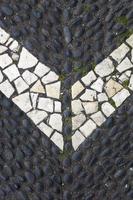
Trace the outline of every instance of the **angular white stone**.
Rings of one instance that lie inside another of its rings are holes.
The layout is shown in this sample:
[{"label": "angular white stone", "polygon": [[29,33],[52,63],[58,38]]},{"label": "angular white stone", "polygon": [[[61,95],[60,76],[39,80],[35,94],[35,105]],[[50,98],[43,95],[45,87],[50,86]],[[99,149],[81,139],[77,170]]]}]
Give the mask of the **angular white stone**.
[{"label": "angular white stone", "polygon": [[9,36],[9,34],[5,32],[1,27],[0,29],[0,43],[3,44],[8,40]]},{"label": "angular white stone", "polygon": [[126,41],[133,49],[133,33]]},{"label": "angular white stone", "polygon": [[20,75],[19,71],[18,70],[18,69],[14,63],[13,65],[12,65],[8,67],[4,70],[3,71],[5,75],[6,73],[6,76],[10,79],[8,80],[12,81],[19,77]]},{"label": "angular white stone", "polygon": [[83,104],[86,114],[90,114],[94,113],[98,111],[98,102],[83,102]]},{"label": "angular white stone", "polygon": [[57,112],[61,112],[61,102],[57,101],[54,101],[54,107],[55,105],[54,111]]},{"label": "angular white stone", "polygon": [[98,102],[108,101],[108,98],[106,94],[105,93],[101,93],[99,94],[98,95]]},{"label": "angular white stone", "polygon": [[30,93],[32,104],[32,105],[35,110],[37,103],[38,94],[34,93]]},{"label": "angular white stone", "polygon": [[100,63],[97,65],[96,66],[94,70],[96,73],[97,74],[101,77],[103,77],[107,76],[113,72],[114,70],[114,66],[112,61],[108,58],[105,59]]},{"label": "angular white stone", "polygon": [[105,86],[105,90],[109,98],[110,97],[111,97],[121,90],[123,87],[122,85],[121,85],[117,82],[112,79],[110,79]]},{"label": "angular white stone", "polygon": [[45,90],[40,80],[38,80],[32,87],[30,90],[32,92],[45,94]]},{"label": "angular white stone", "polygon": [[58,80],[59,78],[59,77],[55,72],[51,71],[49,73],[42,78],[42,82],[45,84],[51,83]]},{"label": "angular white stone", "polygon": [[0,84],[2,82],[4,77],[1,71],[0,72]]},{"label": "angular white stone", "polygon": [[13,98],[12,100],[22,111],[27,112],[31,110],[32,108],[30,98],[29,92],[25,92],[27,93],[24,93],[20,95]]},{"label": "angular white stone", "polygon": [[72,118],[72,130],[76,130],[78,128],[85,122],[86,118],[84,114],[81,114],[77,115],[73,117]]},{"label": "angular white stone", "polygon": [[28,50],[23,47],[21,53],[20,52],[20,57],[18,65],[18,69],[19,68],[25,69],[30,68],[36,65],[38,61],[37,58],[32,55]]},{"label": "angular white stone", "polygon": [[103,80],[99,77],[91,86],[91,88],[97,91],[98,92],[102,92],[103,88],[103,84],[104,84]]},{"label": "angular white stone", "polygon": [[128,69],[133,68],[133,65],[127,57],[117,66],[117,70],[120,72],[126,71]]},{"label": "angular white stone", "polygon": [[0,54],[5,53],[3,52],[7,51],[7,47],[6,47],[2,45],[0,45]]},{"label": "angular white stone", "polygon": [[52,128],[60,132],[62,132],[62,123],[63,125],[62,120],[62,115],[61,114],[57,114],[55,113],[50,115],[49,124]]},{"label": "angular white stone", "polygon": [[120,106],[125,100],[129,95],[130,97],[130,94],[128,90],[124,89],[123,89],[115,95],[112,99],[114,100],[116,107]]},{"label": "angular white stone", "polygon": [[19,94],[23,92],[24,91],[29,88],[29,87],[24,80],[20,77],[14,81],[15,86]]},{"label": "angular white stone", "polygon": [[81,95],[80,99],[84,101],[95,101],[97,97],[96,91],[90,89],[86,89],[84,94],[82,95]]},{"label": "angular white stone", "polygon": [[80,81],[77,81],[72,87],[72,98],[73,100],[76,96],[77,98],[77,94],[78,96],[84,89],[84,88]]},{"label": "angular white stone", "polygon": [[111,55],[113,58],[114,59],[115,59],[119,64],[122,60],[126,55],[129,51],[130,50],[128,46],[123,43],[123,44],[111,53]]},{"label": "angular white stone", "polygon": [[122,83],[130,78],[128,76],[127,77],[125,73],[123,73],[119,78],[120,82]]},{"label": "angular white stone", "polygon": [[12,53],[12,55],[11,56],[13,61],[18,61],[19,59],[19,55],[16,53]]},{"label": "angular white stone", "polygon": [[102,108],[103,113],[108,117],[115,111],[115,109],[110,103],[106,102],[104,103],[103,103],[101,108]]},{"label": "angular white stone", "polygon": [[53,113],[53,100],[49,98],[46,98],[40,97],[38,101],[38,109],[41,109],[51,113],[52,111]]},{"label": "angular white stone", "polygon": [[81,112],[82,110],[83,112],[83,106],[82,108],[81,100],[73,100],[71,104],[72,110],[73,113],[76,114],[80,114]]},{"label": "angular white stone", "polygon": [[133,75],[131,75],[130,82],[129,81],[129,86],[128,86],[132,91],[133,89]]},{"label": "angular white stone", "polygon": [[43,122],[41,123],[37,126],[46,136],[47,134],[47,137],[50,137],[53,131],[53,129]]},{"label": "angular white stone", "polygon": [[10,37],[6,43],[5,46],[9,46],[14,40],[14,39]]},{"label": "angular white stone", "polygon": [[45,65],[39,62],[35,68],[34,73],[41,78],[42,77],[51,70],[49,69],[51,68],[49,68]]},{"label": "angular white stone", "polygon": [[102,113],[103,112],[99,111],[98,112],[92,115],[91,116],[91,117],[98,126],[100,126],[106,119]]},{"label": "angular white stone", "polygon": [[92,71],[91,70],[88,74],[81,79],[86,86],[89,86],[92,82],[96,80],[96,76],[94,72]]},{"label": "angular white stone", "polygon": [[22,75],[23,78],[28,85],[30,85],[36,81],[38,79],[36,75],[35,74],[30,72],[31,71],[26,70]]},{"label": "angular white stone", "polygon": [[48,97],[59,99],[60,97],[60,93],[61,83],[59,80],[58,82],[54,82],[56,83],[46,85],[46,93]]},{"label": "angular white stone", "polygon": [[19,48],[20,48],[20,46],[16,40],[15,39],[9,47],[9,49],[13,51],[14,52],[18,52]]},{"label": "angular white stone", "polygon": [[5,96],[9,98],[10,96],[11,98],[11,96],[15,91],[13,87],[8,80],[5,81],[0,84],[0,90]]},{"label": "angular white stone", "polygon": [[29,112],[28,111],[27,115],[36,125],[45,119],[47,119],[45,118],[49,115],[44,111],[37,110],[33,110]]},{"label": "angular white stone", "polygon": [[0,67],[3,69],[9,65],[12,64],[12,60],[7,53],[6,54],[0,55]]},{"label": "angular white stone", "polygon": [[94,129],[95,131],[96,127],[96,125],[90,118],[84,125],[80,127],[81,134],[82,132],[84,136],[87,137],[93,132]]},{"label": "angular white stone", "polygon": [[85,139],[85,137],[80,133],[81,132],[77,130],[72,137],[72,145],[75,151],[78,147],[79,147],[79,146]]},{"label": "angular white stone", "polygon": [[129,70],[125,72],[125,75],[129,77],[131,76],[131,72],[133,71]]},{"label": "angular white stone", "polygon": [[57,132],[55,132],[51,138],[51,139],[63,152],[64,143],[63,136]]}]

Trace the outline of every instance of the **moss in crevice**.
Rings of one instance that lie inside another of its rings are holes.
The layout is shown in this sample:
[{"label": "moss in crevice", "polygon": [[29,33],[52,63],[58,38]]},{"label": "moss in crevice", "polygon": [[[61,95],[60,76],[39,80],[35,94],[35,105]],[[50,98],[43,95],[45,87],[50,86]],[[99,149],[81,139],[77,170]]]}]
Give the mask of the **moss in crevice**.
[{"label": "moss in crevice", "polygon": [[115,108],[116,108],[115,101],[114,103],[113,99],[109,99],[109,103]]},{"label": "moss in crevice", "polygon": [[126,80],[122,83],[123,87],[128,88],[129,84],[129,80]]},{"label": "moss in crevice", "polygon": [[121,16],[116,18],[116,22],[122,25],[126,25],[124,26],[128,25],[128,21],[129,21],[126,16]]}]

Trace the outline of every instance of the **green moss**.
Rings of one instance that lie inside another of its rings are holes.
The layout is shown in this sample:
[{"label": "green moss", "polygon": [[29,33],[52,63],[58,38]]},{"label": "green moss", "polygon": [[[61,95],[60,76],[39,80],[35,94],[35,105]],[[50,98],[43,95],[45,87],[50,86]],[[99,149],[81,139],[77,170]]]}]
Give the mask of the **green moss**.
[{"label": "green moss", "polygon": [[116,18],[116,22],[123,25],[128,25],[128,18],[127,20],[126,16],[121,16]]},{"label": "green moss", "polygon": [[83,9],[84,11],[89,12],[91,10],[91,6],[88,4],[84,4]]},{"label": "green moss", "polygon": [[65,74],[61,74],[59,77],[60,82],[61,81],[65,80],[66,77]]},{"label": "green moss", "polygon": [[123,33],[119,34],[118,38],[118,42],[121,43],[122,42],[131,35],[133,34],[133,29],[130,29],[128,30]]},{"label": "green moss", "polygon": [[123,87],[127,88],[129,84],[129,80],[126,80],[122,83]]},{"label": "green moss", "polygon": [[109,103],[114,107],[116,108],[115,102],[111,99],[109,99]]}]

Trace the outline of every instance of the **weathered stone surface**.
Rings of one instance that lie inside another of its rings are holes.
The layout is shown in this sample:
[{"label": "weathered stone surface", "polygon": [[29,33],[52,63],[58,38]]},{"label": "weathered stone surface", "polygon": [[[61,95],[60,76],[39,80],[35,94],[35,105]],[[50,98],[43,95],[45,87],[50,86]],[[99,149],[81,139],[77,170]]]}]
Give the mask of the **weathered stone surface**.
[{"label": "weathered stone surface", "polygon": [[111,55],[113,58],[114,59],[115,59],[119,64],[122,60],[126,55],[129,51],[130,50],[128,46],[124,44],[122,44],[122,45],[111,53]]},{"label": "weathered stone surface", "polygon": [[29,88],[29,87],[25,81],[20,77],[14,81],[15,86],[19,94],[23,92],[24,91]]},{"label": "weathered stone surface", "polygon": [[85,137],[80,133],[81,132],[77,130],[72,137],[72,144],[74,149],[76,150],[79,146],[85,139]]},{"label": "weathered stone surface", "polygon": [[0,67],[3,69],[9,65],[12,64],[12,60],[7,53],[6,54],[0,55]]},{"label": "weathered stone surface", "polygon": [[59,77],[55,72],[51,71],[49,73],[42,78],[42,82],[45,84],[51,83],[58,80],[59,78]]},{"label": "weathered stone surface", "polygon": [[89,86],[92,82],[96,80],[96,76],[94,72],[92,71],[91,70],[88,74],[81,79],[86,86]]},{"label": "weathered stone surface", "polygon": [[43,133],[49,137],[50,137],[53,131],[53,129],[43,122],[39,124],[38,127]]},{"label": "weathered stone surface", "polygon": [[121,90],[123,88],[122,85],[121,85],[112,79],[110,79],[105,86],[105,90],[109,98],[110,97],[111,97]]},{"label": "weathered stone surface", "polygon": [[46,98],[40,97],[38,101],[38,109],[41,109],[47,111],[51,113],[53,112],[53,108],[54,104],[53,106],[53,100],[49,98]]},{"label": "weathered stone surface", "polygon": [[103,90],[104,81],[99,77],[91,86],[91,88],[98,92],[102,92]]},{"label": "weathered stone surface", "polygon": [[48,97],[57,98],[55,99],[60,99],[60,94],[61,82],[60,81],[50,84],[46,85],[46,93]]},{"label": "weathered stone surface", "polygon": [[107,116],[105,117],[109,117],[115,110],[115,109],[110,103],[106,102],[102,104],[102,109],[103,113]]},{"label": "weathered stone surface", "polygon": [[38,79],[36,75],[35,74],[30,72],[31,71],[26,70],[22,75],[23,78],[28,85],[30,85],[36,81]]},{"label": "weathered stone surface", "polygon": [[82,86],[81,82],[77,81],[72,87],[72,99],[73,99],[79,95],[84,89],[83,84]]},{"label": "weathered stone surface", "polygon": [[32,87],[30,90],[32,92],[45,94],[45,89],[42,84],[40,80],[38,80]]},{"label": "weathered stone surface", "polygon": [[124,89],[123,89],[115,95],[112,99],[114,100],[115,104],[117,107],[121,105],[124,101],[130,94],[128,90]]},{"label": "weathered stone surface", "polygon": [[51,70],[49,69],[51,68],[49,68],[43,64],[39,62],[35,68],[34,73],[41,78],[42,77]]},{"label": "weathered stone surface", "polygon": [[72,112],[75,114],[80,114],[81,112],[82,110],[83,112],[83,106],[82,108],[81,100],[73,100],[71,105],[72,107]]},{"label": "weathered stone surface", "polygon": [[112,61],[108,58],[105,59],[100,63],[97,65],[96,66],[94,70],[96,73],[97,74],[101,77],[104,77],[110,75],[114,70],[114,66]]},{"label": "weathered stone surface", "polygon": [[8,97],[8,98],[12,96],[11,95],[15,92],[15,90],[8,80],[5,81],[0,84],[0,91]]},{"label": "weathered stone surface", "polygon": [[51,114],[50,116],[49,123],[52,128],[58,130],[56,131],[62,132],[62,127],[63,123],[62,120],[62,115],[58,114]]},{"label": "weathered stone surface", "polygon": [[81,114],[77,115],[73,117],[72,118],[72,129],[74,130],[78,128],[85,122],[86,118],[84,114]]},{"label": "weathered stone surface", "polygon": [[91,117],[98,126],[99,126],[106,120],[104,116],[101,111],[98,111],[98,112],[92,115],[91,116]]},{"label": "weathered stone surface", "polygon": [[6,76],[10,79],[8,80],[12,81],[20,76],[20,74],[16,65],[14,64],[8,67],[4,70],[3,71],[5,75],[6,73]]},{"label": "weathered stone surface", "polygon": [[28,112],[27,115],[35,124],[37,124],[44,120],[48,115],[45,111],[35,110]]},{"label": "weathered stone surface", "polygon": [[127,70],[133,68],[133,65],[127,57],[117,66],[117,70],[120,72],[126,71]]},{"label": "weathered stone surface", "polygon": [[80,131],[82,132],[85,137],[88,137],[93,131],[94,130],[96,129],[96,125],[90,118],[84,125],[80,127]]},{"label": "weathered stone surface", "polygon": [[98,102],[96,101],[92,102],[83,102],[83,104],[86,114],[90,114],[94,113],[98,111]]},{"label": "weathered stone surface", "polygon": [[80,99],[84,101],[95,101],[97,97],[96,92],[96,91],[90,89],[86,89],[84,94],[80,96]]}]

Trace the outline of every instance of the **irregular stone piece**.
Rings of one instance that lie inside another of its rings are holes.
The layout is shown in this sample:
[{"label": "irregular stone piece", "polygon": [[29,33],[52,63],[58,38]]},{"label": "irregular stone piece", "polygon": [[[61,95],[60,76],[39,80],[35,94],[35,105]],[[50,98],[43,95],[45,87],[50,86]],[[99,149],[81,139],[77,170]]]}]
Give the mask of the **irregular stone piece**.
[{"label": "irregular stone piece", "polygon": [[133,33],[126,41],[133,49]]},{"label": "irregular stone piece", "polygon": [[92,82],[96,80],[96,76],[94,72],[92,71],[91,70],[88,74],[81,79],[86,86],[89,86]]},{"label": "irregular stone piece", "polygon": [[45,94],[45,90],[40,80],[38,80],[32,87],[30,90],[32,92]]},{"label": "irregular stone piece", "polygon": [[73,117],[72,118],[72,130],[76,130],[78,128],[85,122],[86,118],[84,114],[81,114],[77,115]]},{"label": "irregular stone piece", "polygon": [[25,92],[27,93],[24,93],[20,95],[13,98],[12,100],[22,111],[27,112],[31,110],[32,108],[30,98],[29,92]]},{"label": "irregular stone piece", "polygon": [[24,80],[20,77],[14,81],[15,86],[19,94],[23,92],[24,91],[29,88],[29,87]]},{"label": "irregular stone piece", "polygon": [[28,111],[27,116],[36,124],[40,123],[41,121],[45,119],[48,115],[45,111],[35,110],[33,110],[29,112]]},{"label": "irregular stone piece", "polygon": [[46,98],[40,97],[38,101],[38,109],[41,109],[47,111],[51,113],[53,112],[53,100],[49,98]]},{"label": "irregular stone piece", "polygon": [[5,53],[3,52],[7,51],[7,47],[6,47],[2,45],[0,45],[0,54]]},{"label": "irregular stone piece", "polygon": [[50,137],[53,131],[53,129],[43,122],[41,123],[37,126],[46,136],[47,134],[47,137]]},{"label": "irregular stone piece", "polygon": [[123,73],[119,78],[120,82],[122,83],[130,78],[128,76],[127,77],[125,73]]},{"label": "irregular stone piece", "polygon": [[32,105],[35,110],[37,103],[38,94],[34,93],[30,93],[32,104]]},{"label": "irregular stone piece", "polygon": [[112,99],[114,100],[115,104],[117,107],[121,105],[130,94],[128,90],[124,89],[123,89],[114,96],[113,97]]},{"label": "irregular stone piece", "polygon": [[0,43],[3,44],[8,40],[9,36],[9,34],[5,32],[1,27],[0,29]]},{"label": "irregular stone piece", "polygon": [[11,98],[11,96],[15,91],[15,90],[8,80],[5,81],[0,84],[0,90],[5,96],[9,98],[10,96]]},{"label": "irregular stone piece", "polygon": [[56,112],[61,112],[61,102],[57,101],[54,101],[54,107],[55,105],[54,110]]},{"label": "irregular stone piece", "polygon": [[131,68],[133,68],[133,65],[127,57],[117,66],[117,70],[120,72],[126,71],[127,70]]},{"label": "irregular stone piece", "polygon": [[60,98],[60,93],[61,83],[59,80],[58,82],[54,82],[56,83],[46,85],[46,93],[48,97],[50,97],[58,99]]},{"label": "irregular stone piece", "polygon": [[3,71],[5,75],[6,73],[6,76],[10,79],[8,80],[12,81],[20,76],[20,74],[18,70],[18,69],[14,63],[13,65],[12,65],[8,67],[4,70]]},{"label": "irregular stone piece", "polygon": [[49,73],[42,78],[42,82],[45,84],[47,84],[58,80],[59,78],[59,77],[55,72],[51,71]]},{"label": "irregular stone piece", "polygon": [[51,68],[49,68],[45,65],[39,62],[35,68],[34,73],[41,78],[42,77],[51,70],[49,69]]},{"label": "irregular stone piece", "polygon": [[98,102],[108,101],[108,98],[106,94],[105,93],[101,93],[99,94],[98,95]]},{"label": "irregular stone piece", "polygon": [[11,57],[13,61],[18,61],[19,59],[19,55],[17,53],[13,53],[12,52]]},{"label": "irregular stone piece", "polygon": [[129,86],[128,86],[132,91],[133,89],[133,75],[131,75],[130,82],[129,81]]},{"label": "irregular stone piece", "polygon": [[94,113],[98,111],[98,102],[83,102],[83,104],[86,114],[90,114]]},{"label": "irregular stone piece", "polygon": [[81,134],[82,132],[84,136],[87,137],[93,132],[94,129],[95,131],[96,127],[96,125],[90,118],[84,125],[80,127]]},{"label": "irregular stone piece", "polygon": [[63,125],[62,120],[62,115],[58,114],[51,114],[50,117],[49,121],[49,125],[54,129],[60,132],[62,132],[62,123]]},{"label": "irregular stone piece", "polygon": [[77,130],[72,137],[72,145],[74,149],[75,151],[79,146],[85,139],[85,138],[81,133],[81,132]]},{"label": "irregular stone piece", "polygon": [[100,126],[106,119],[102,113],[103,112],[99,111],[98,112],[92,115],[91,116],[91,117],[98,126]]},{"label": "irregular stone piece", "polygon": [[72,99],[73,99],[79,95],[84,89],[84,88],[80,81],[77,81],[72,87]]},{"label": "irregular stone piece", "polygon": [[96,91],[90,89],[86,89],[84,94],[82,95],[81,95],[80,99],[84,101],[95,101],[97,97],[96,92]]},{"label": "irregular stone piece", "polygon": [[12,64],[12,60],[7,53],[6,54],[0,55],[0,67],[3,69],[9,65]]},{"label": "irregular stone piece", "polygon": [[103,113],[108,117],[115,111],[115,109],[110,103],[106,102],[104,103],[103,103],[101,108],[102,108]]},{"label": "irregular stone piece", "polygon": [[123,43],[122,45],[111,53],[112,58],[115,59],[119,64],[122,60],[126,55],[129,51],[130,50],[128,46]]},{"label": "irregular stone piece", "polygon": [[108,97],[112,97],[113,96],[123,88],[124,87],[117,82],[112,79],[110,79],[105,86],[105,90],[108,96]]},{"label": "irregular stone piece", "polygon": [[102,92],[103,88],[103,84],[104,84],[103,80],[99,77],[91,86],[91,88],[97,91],[98,92]]},{"label": "irregular stone piece", "polygon": [[97,74],[101,77],[103,77],[107,76],[113,72],[114,70],[114,66],[112,61],[108,58],[105,59],[100,63],[97,65],[96,66],[94,70],[96,73]]},{"label": "irregular stone piece", "polygon": [[51,139],[63,152],[64,143],[63,138],[63,136],[56,131],[55,133],[54,131],[53,137],[52,135]]},{"label": "irregular stone piece", "polygon": [[75,114],[80,114],[81,112],[82,110],[83,112],[83,106],[82,108],[81,100],[73,100],[71,104],[72,108],[72,112]]},{"label": "irregular stone piece", "polygon": [[38,61],[37,58],[32,55],[28,50],[23,47],[21,53],[20,52],[20,57],[18,65],[18,69],[19,68],[25,69],[30,68],[36,65]]},{"label": "irregular stone piece", "polygon": [[28,85],[30,85],[36,81],[38,79],[36,75],[35,74],[30,72],[31,71],[26,70],[22,75],[23,78]]},{"label": "irregular stone piece", "polygon": [[18,52],[20,47],[20,46],[16,40],[14,40],[9,47],[10,50],[14,52]]}]

